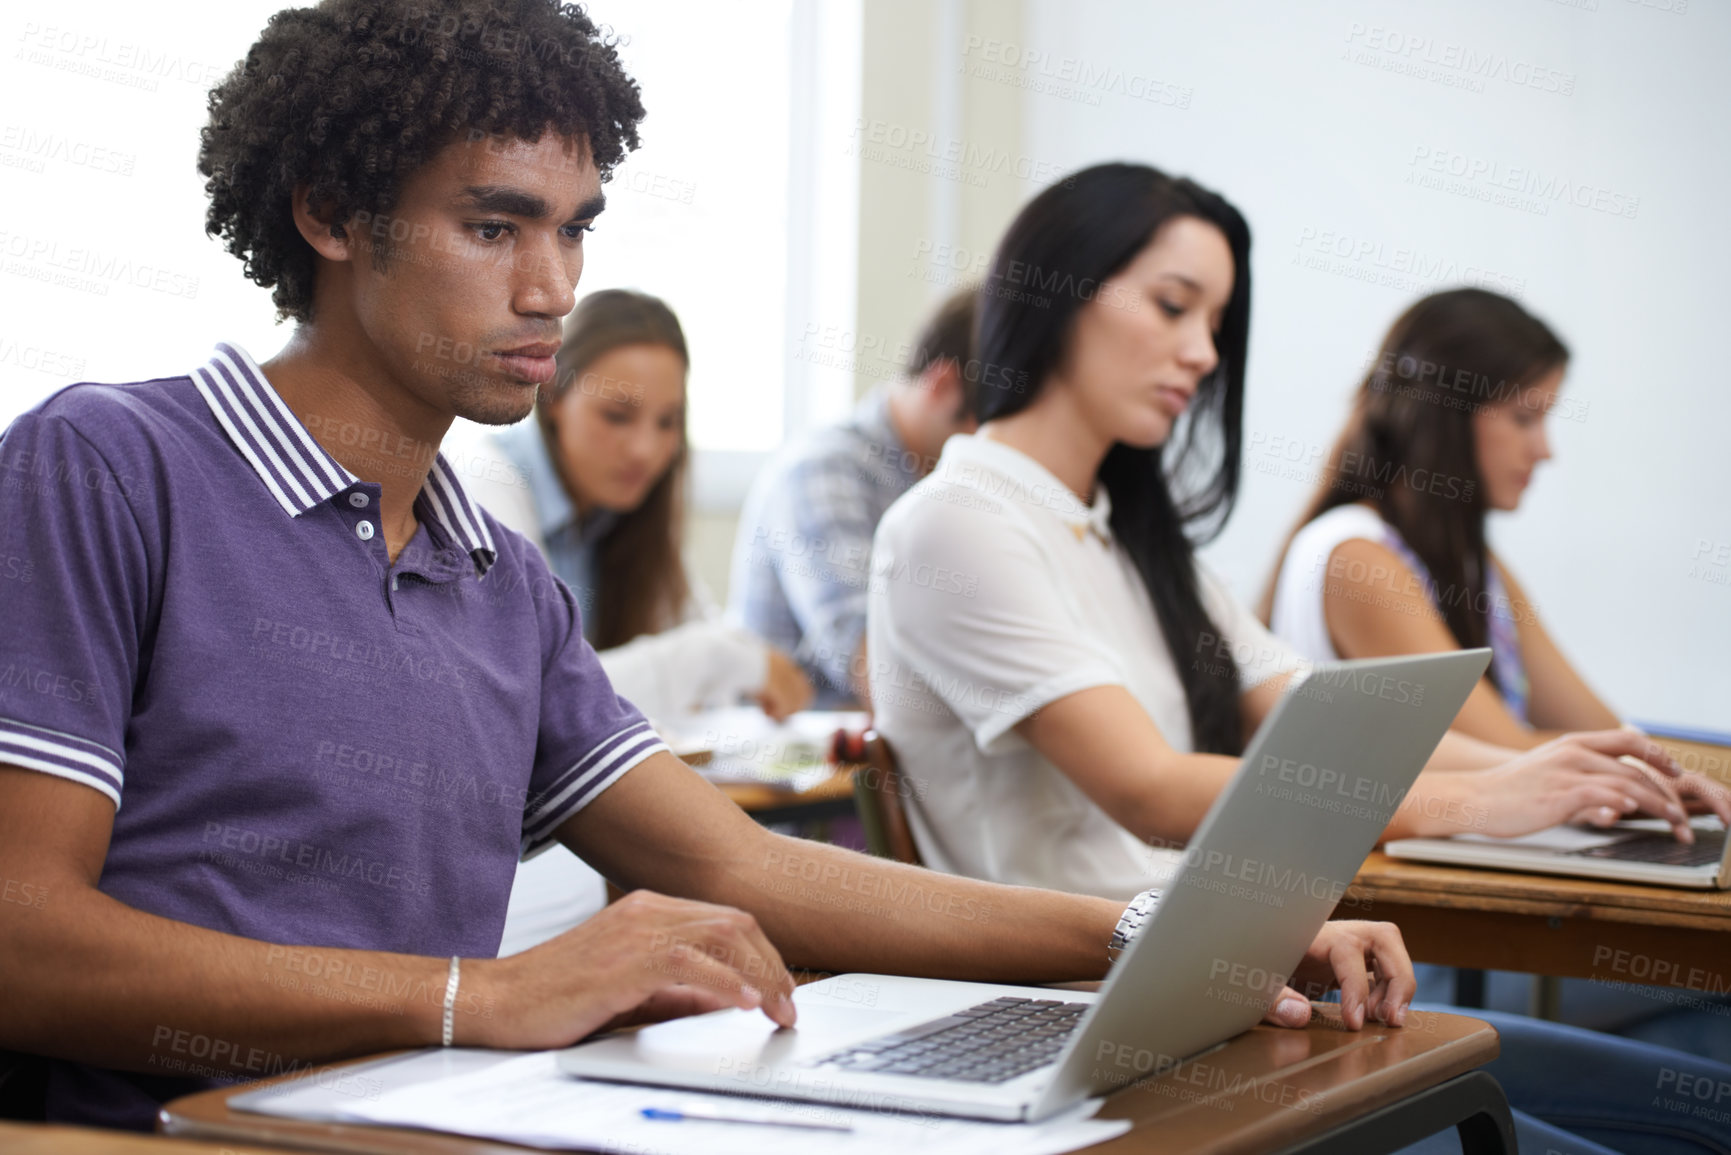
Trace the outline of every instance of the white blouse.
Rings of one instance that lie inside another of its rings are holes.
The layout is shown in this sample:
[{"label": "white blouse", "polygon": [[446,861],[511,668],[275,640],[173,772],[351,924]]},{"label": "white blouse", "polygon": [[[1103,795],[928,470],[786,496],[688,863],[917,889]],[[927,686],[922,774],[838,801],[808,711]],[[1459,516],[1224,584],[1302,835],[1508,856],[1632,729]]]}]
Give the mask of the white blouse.
[{"label": "white blouse", "polygon": [[1270,624],[1273,631],[1306,658],[1319,661],[1339,660],[1326,623],[1324,594],[1325,572],[1335,550],[1348,541],[1361,539],[1385,546],[1392,531],[1376,512],[1362,505],[1348,504],[1330,510],[1303,526],[1294,536],[1283,559],[1277,579]]},{"label": "white blouse", "polygon": [[951,437],[934,472],[889,509],[874,538],[868,645],[874,724],[893,749],[908,783],[910,825],[924,861],[936,869],[1004,882],[1126,899],[1166,877],[1173,855],[1144,844],[1091,801],[1065,774],[1019,736],[1013,727],[1046,704],[1092,686],[1124,685],[1176,751],[1193,750],[1193,737],[1177,662],[1234,663],[1244,689],[1301,667],[1299,657],[1267,631],[1206,569],[1198,569],[1204,604],[1222,636],[1200,639],[1196,654],[1171,652],[1135,564],[1110,533],[1110,501],[1103,487],[1090,507],[1040,464],[1013,448],[977,435]]}]

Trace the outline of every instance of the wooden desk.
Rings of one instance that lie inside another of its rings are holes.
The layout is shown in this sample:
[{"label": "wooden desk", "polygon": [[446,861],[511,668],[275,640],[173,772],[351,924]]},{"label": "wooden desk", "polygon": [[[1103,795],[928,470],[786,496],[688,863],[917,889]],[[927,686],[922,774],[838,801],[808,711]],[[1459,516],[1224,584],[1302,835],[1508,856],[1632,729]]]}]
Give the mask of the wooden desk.
[{"label": "wooden desk", "polygon": [[[832,775],[807,790],[799,791],[765,782],[719,783],[717,789],[761,824],[772,825],[787,823],[826,821],[838,818],[855,816],[857,812],[853,800],[853,776],[856,766],[844,765],[836,768]],[[693,767],[703,767],[712,756],[710,751],[689,751],[679,757]]]},{"label": "wooden desk", "polygon": [[805,791],[796,791],[765,783],[735,783],[718,785],[718,789],[759,822],[766,825],[808,821],[822,821],[855,815],[853,784],[854,767],[842,767],[828,778]]},{"label": "wooden desk", "polygon": [[[1341,1030],[1333,1008],[1323,1008],[1305,1032],[1258,1027],[1169,1075],[1130,1085],[1109,1098],[1101,1116],[1133,1119],[1135,1129],[1112,1142],[1089,1149],[1103,1153],[1159,1150],[1234,1155],[1295,1150],[1317,1142],[1327,1151],[1343,1126],[1361,1120],[1393,1117],[1404,1105],[1465,1088],[1501,1101],[1493,1080],[1472,1071],[1497,1055],[1496,1032],[1482,1021],[1451,1015],[1415,1015],[1409,1026],[1400,1030],[1374,1025],[1359,1033]],[[500,1155],[525,1149],[510,1145],[412,1130],[298,1122],[229,1110],[228,1098],[260,1084],[204,1092],[174,1101],[163,1110],[159,1128],[171,1136],[231,1142],[268,1143],[334,1152],[381,1152],[387,1155]],[[1407,1129],[1452,1125],[1464,1112],[1451,1117],[1411,1115]]]},{"label": "wooden desk", "polygon": [[0,1121],[0,1149],[11,1155],[283,1155],[287,1149],[252,1145],[216,1147],[204,1142],[64,1125]]},{"label": "wooden desk", "polygon": [[1588,978],[1603,982],[1679,987],[1707,994],[1731,994],[1731,894],[1397,861],[1377,851],[1369,856],[1336,914],[1397,923],[1414,960],[1468,968],[1522,971],[1546,976]]}]

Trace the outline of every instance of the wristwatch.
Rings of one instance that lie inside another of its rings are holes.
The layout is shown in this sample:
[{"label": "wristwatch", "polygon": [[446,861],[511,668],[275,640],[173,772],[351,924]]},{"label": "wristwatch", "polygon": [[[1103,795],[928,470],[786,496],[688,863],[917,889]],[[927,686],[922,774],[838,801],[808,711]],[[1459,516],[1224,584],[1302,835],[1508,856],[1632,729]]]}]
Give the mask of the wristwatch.
[{"label": "wristwatch", "polygon": [[1132,899],[1119,920],[1108,945],[1108,960],[1114,962],[1140,931],[1141,927],[1151,915],[1160,901],[1161,893],[1158,889],[1151,889],[1141,892]]}]

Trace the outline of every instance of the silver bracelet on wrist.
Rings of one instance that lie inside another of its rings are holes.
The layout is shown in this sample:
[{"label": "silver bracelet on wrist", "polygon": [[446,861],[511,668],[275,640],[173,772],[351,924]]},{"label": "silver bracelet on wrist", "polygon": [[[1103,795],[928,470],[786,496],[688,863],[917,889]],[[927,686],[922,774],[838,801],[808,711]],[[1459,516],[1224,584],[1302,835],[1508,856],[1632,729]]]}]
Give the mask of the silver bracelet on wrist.
[{"label": "silver bracelet on wrist", "polygon": [[1149,889],[1138,894],[1131,900],[1118,922],[1109,942],[1107,954],[1109,962],[1115,962],[1136,936],[1159,902],[1161,893],[1158,889]]},{"label": "silver bracelet on wrist", "polygon": [[453,1040],[456,1000],[460,979],[460,957],[451,956],[443,1007],[442,1046],[447,1047],[452,1046]]}]

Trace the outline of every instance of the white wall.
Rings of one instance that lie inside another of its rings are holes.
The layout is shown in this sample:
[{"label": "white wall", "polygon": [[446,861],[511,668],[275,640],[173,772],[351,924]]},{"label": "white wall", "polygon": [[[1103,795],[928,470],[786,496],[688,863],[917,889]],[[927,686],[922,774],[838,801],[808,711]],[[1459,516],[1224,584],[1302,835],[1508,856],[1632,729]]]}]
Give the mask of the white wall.
[{"label": "white wall", "polygon": [[[1256,470],[1280,458],[1276,435],[1316,454],[1331,440],[1362,362],[1389,321],[1412,297],[1473,273],[1509,288],[1558,328],[1577,354],[1567,389],[1586,419],[1554,423],[1557,461],[1541,473],[1522,511],[1495,524],[1494,537],[1566,647],[1615,705],[1632,716],[1731,728],[1731,465],[1723,448],[1731,406],[1715,356],[1731,230],[1721,203],[1731,185],[1727,124],[1731,6],[1722,0],[1134,0],[872,0],[864,7],[861,115],[852,132],[826,128],[815,150],[857,158],[865,206],[858,228],[857,308],[811,300],[824,334],[894,349],[949,287],[974,276],[1016,206],[1061,172],[1104,159],[1134,158],[1193,175],[1234,199],[1256,230],[1256,277],[1245,490],[1237,517],[1209,556],[1243,595],[1254,596],[1307,486]],[[70,7],[31,3],[0,18],[9,58],[0,83],[13,111],[0,118],[0,188],[12,217],[0,230],[0,422],[71,379],[119,380],[182,371],[225,337],[267,357],[283,339],[267,298],[202,231],[204,197],[192,165],[205,92],[281,0],[242,0],[170,16],[116,0],[80,0]],[[1536,170],[1635,209],[1633,219],[1553,201],[1542,214],[1409,184],[1419,149]],[[692,525],[704,572],[724,576],[729,515],[705,508]],[[1353,279],[1404,253],[1448,274],[1390,287]],[[1385,71],[1390,33],[1417,39],[1440,81]],[[165,120],[189,126],[172,150],[141,146]],[[1323,256],[1324,237],[1347,246],[1331,272],[1293,262]],[[1447,62],[1472,55],[1505,75],[1483,79]],[[881,357],[854,373],[856,388],[894,371]],[[622,28],[630,5],[595,5]],[[84,271],[71,286],[40,283],[69,269]],[[706,190],[738,175],[703,170]]]},{"label": "white wall", "polygon": [[[1724,203],[1730,185],[1731,5],[1703,0],[1518,0],[1099,2],[1028,1],[1023,44],[970,46],[968,55],[1024,91],[1025,153],[1059,170],[1123,157],[1192,176],[1235,201],[1253,226],[1255,280],[1243,498],[1231,526],[1207,556],[1246,598],[1258,595],[1279,542],[1311,486],[1258,470],[1290,450],[1302,458],[1327,451],[1362,367],[1389,322],[1417,295],[1466,280],[1488,280],[1552,323],[1575,353],[1565,392],[1583,419],[1551,421],[1555,461],[1541,470],[1519,513],[1493,518],[1493,542],[1530,591],[1549,627],[1599,690],[1626,716],[1731,729],[1731,398],[1720,362],[1731,232]],[[1601,194],[1599,209],[1529,195],[1513,206],[1413,184],[1423,149],[1563,179]],[[1406,249],[1426,272],[1372,281]],[[1430,60],[1436,80],[1382,67]]]}]

